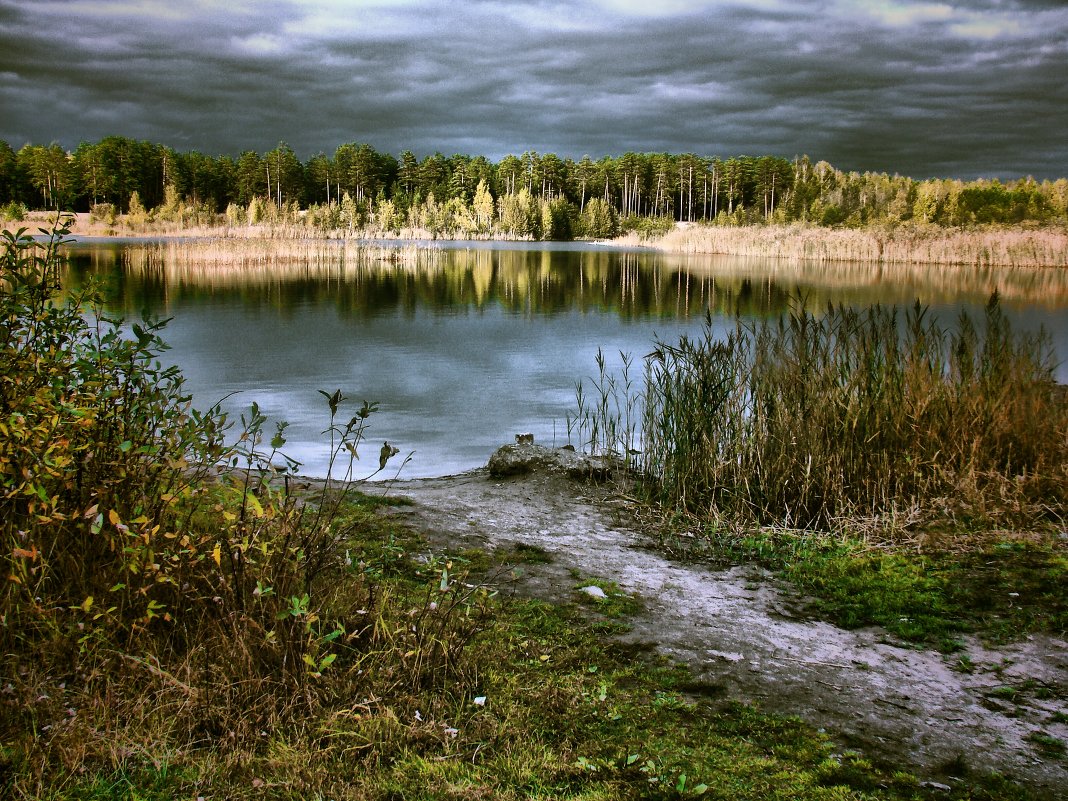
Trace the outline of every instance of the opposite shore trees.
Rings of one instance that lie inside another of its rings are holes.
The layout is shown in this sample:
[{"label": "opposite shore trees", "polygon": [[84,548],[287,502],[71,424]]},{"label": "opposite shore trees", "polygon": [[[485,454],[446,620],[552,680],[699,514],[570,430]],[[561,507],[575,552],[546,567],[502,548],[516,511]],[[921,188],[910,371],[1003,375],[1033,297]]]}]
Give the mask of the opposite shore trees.
[{"label": "opposite shore trees", "polygon": [[790,160],[772,156],[705,157],[696,154],[628,153],[614,157],[572,159],[529,151],[492,162],[483,156],[428,154],[421,159],[406,149],[396,158],[365,143],[343,143],[330,155],[319,153],[302,162],[285,142],[263,154],[247,150],[237,158],[176,151],[158,144],[111,136],[68,152],[58,145],[26,145],[17,151],[0,141],[0,206],[9,220],[32,209],[111,210],[97,215],[128,212],[135,194],[149,221],[179,201],[201,209],[197,216],[227,213],[228,222],[312,218],[319,227],[342,221],[349,230],[369,226],[384,230],[418,226],[436,235],[495,235],[540,238],[601,237],[613,229],[647,231],[671,222],[740,225],[801,222],[824,227],[855,228],[913,223],[954,228],[993,225],[1063,225],[1068,223],[1068,181],[917,179],[882,173],[846,172],[804,156]]}]

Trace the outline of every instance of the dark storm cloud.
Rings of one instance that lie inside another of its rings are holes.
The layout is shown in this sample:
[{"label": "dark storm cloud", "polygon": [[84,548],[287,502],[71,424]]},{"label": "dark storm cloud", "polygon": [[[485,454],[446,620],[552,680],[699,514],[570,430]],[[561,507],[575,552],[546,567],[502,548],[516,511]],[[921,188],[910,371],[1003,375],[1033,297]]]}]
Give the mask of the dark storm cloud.
[{"label": "dark storm cloud", "polygon": [[68,147],[115,133],[213,153],[267,150],[284,139],[303,157],[352,141],[366,141],[383,150],[483,154],[493,158],[530,149],[574,157],[616,155],[628,150],[793,156],[802,152],[844,168],[924,175],[1056,177],[1068,173],[1068,88],[1068,16],[1060,3],[1025,0],[968,3],[777,0],[661,2],[656,13],[637,0],[591,0],[581,3],[412,0],[291,2],[286,4],[238,3],[0,2],[0,137],[15,146],[56,140]]}]

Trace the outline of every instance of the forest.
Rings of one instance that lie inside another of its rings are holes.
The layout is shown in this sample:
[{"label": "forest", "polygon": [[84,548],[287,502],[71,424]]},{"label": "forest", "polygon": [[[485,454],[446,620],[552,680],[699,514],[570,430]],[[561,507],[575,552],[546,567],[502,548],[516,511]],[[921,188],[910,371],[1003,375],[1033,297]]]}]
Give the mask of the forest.
[{"label": "forest", "polygon": [[634,153],[577,160],[529,151],[494,162],[483,156],[431,154],[420,159],[408,149],[396,157],[363,143],[340,144],[331,156],[320,153],[303,162],[285,142],[265,154],[247,150],[238,157],[214,156],[111,135],[95,143],[84,142],[71,152],[54,143],[48,146],[28,144],[17,150],[0,140],[0,209],[7,220],[17,220],[29,210],[63,209],[95,213],[101,219],[120,214],[200,225],[222,221],[236,224],[263,222],[301,223],[323,228],[398,230],[404,226],[449,235],[503,234],[512,238],[566,239],[611,237],[629,230],[669,229],[674,222],[709,222],[734,225],[801,222],[828,227],[851,228],[909,223],[961,228],[988,225],[1062,225],[1068,222],[1068,180],[916,179],[882,173],[846,172],[804,155],[791,160],[773,156],[704,157],[692,154]]}]

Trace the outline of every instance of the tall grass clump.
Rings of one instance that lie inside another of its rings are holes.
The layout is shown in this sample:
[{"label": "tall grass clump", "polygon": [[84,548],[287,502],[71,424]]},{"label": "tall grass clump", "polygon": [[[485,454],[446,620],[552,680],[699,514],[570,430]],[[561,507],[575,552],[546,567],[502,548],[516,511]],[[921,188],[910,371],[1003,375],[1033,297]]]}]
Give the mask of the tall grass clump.
[{"label": "tall grass clump", "polygon": [[1063,525],[1068,497],[1068,405],[1054,379],[1054,355],[1046,335],[1014,334],[995,294],[978,322],[963,313],[951,330],[941,326],[918,304],[905,312],[878,306],[862,311],[834,305],[819,316],[804,310],[760,323],[737,322],[727,336],[716,336],[709,318],[702,336],[659,344],[647,359],[641,468],[653,496],[664,505],[735,523],[832,530],[858,526],[895,537],[924,524],[955,528]]},{"label": "tall grass clump", "polygon": [[836,228],[800,223],[761,225],[695,225],[667,230],[651,243],[633,233],[623,239],[620,244],[646,244],[668,252],[724,254],[754,258],[770,258],[821,263],[838,262],[856,262],[899,266],[903,269],[915,264],[963,265],[979,268],[994,266],[1033,269],[1068,266],[1068,232],[1057,228],[1032,229],[989,227],[966,230],[914,223],[890,227]]},{"label": "tall grass clump", "polygon": [[595,358],[599,378],[592,382],[592,391],[588,392],[581,381],[576,384],[576,415],[567,417],[566,424],[569,444],[575,436],[583,450],[598,456],[619,456],[627,465],[639,453],[635,448],[641,438],[640,417],[641,387],[632,374],[634,363],[632,355],[620,352],[620,367],[618,373],[609,369],[605,353],[599,348]]},{"label": "tall grass clump", "polygon": [[[389,554],[368,544],[374,516],[355,504],[347,481],[375,404],[365,403],[347,420],[342,392],[327,392],[332,471],[323,485],[299,491],[286,476],[294,464],[278,454],[285,442],[283,423],[272,434],[255,404],[234,437],[219,409],[192,410],[179,370],[162,366],[161,322],[109,320],[96,290],[59,296],[60,247],[67,230],[59,219],[40,244],[21,231],[0,241],[0,528],[0,784],[20,797],[39,797],[84,772],[108,774],[168,761],[189,764],[195,751],[210,751],[223,773],[284,740],[295,749],[314,741],[316,753],[332,753],[328,743],[375,742],[393,705],[402,708],[420,693],[436,692],[440,701],[420,701],[425,711],[468,690],[464,648],[485,625],[486,592],[430,559],[421,584],[388,593],[381,588]],[[396,451],[383,449],[380,469]]]}]

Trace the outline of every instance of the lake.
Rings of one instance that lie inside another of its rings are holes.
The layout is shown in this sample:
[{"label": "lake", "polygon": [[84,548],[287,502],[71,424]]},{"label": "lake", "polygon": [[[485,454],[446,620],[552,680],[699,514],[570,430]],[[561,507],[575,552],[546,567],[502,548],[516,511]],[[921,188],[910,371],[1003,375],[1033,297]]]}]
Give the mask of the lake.
[{"label": "lake", "polygon": [[1049,331],[1059,359],[1058,380],[1068,384],[1068,273],[1060,270],[1005,270],[847,264],[822,265],[708,256],[680,256],[575,243],[400,243],[351,258],[351,249],[322,244],[316,256],[241,265],[198,258],[174,244],[114,240],[71,245],[72,265],[65,280],[74,287],[94,275],[107,282],[110,312],[172,318],[163,335],[171,347],[163,359],[181,367],[196,406],[204,409],[219,400],[234,420],[255,401],[273,421],[288,420],[286,454],[302,463],[301,473],[323,476],[329,459],[328,407],[318,390],[341,390],[349,399],[338,412],[346,421],[364,401],[376,403],[355,475],[373,473],[384,440],[401,450],[381,478],[393,476],[409,454],[402,478],[448,475],[484,465],[495,449],[525,431],[544,445],[578,444],[569,424],[576,414],[576,383],[596,379],[598,349],[617,370],[623,353],[632,357],[631,379],[640,384],[642,358],[659,338],[669,341],[700,331],[709,312],[718,328],[730,325],[735,311],[748,319],[776,315],[802,304],[816,312],[831,302],[857,306],[923,303],[949,326],[961,311],[979,312],[995,288],[1017,328]]}]

